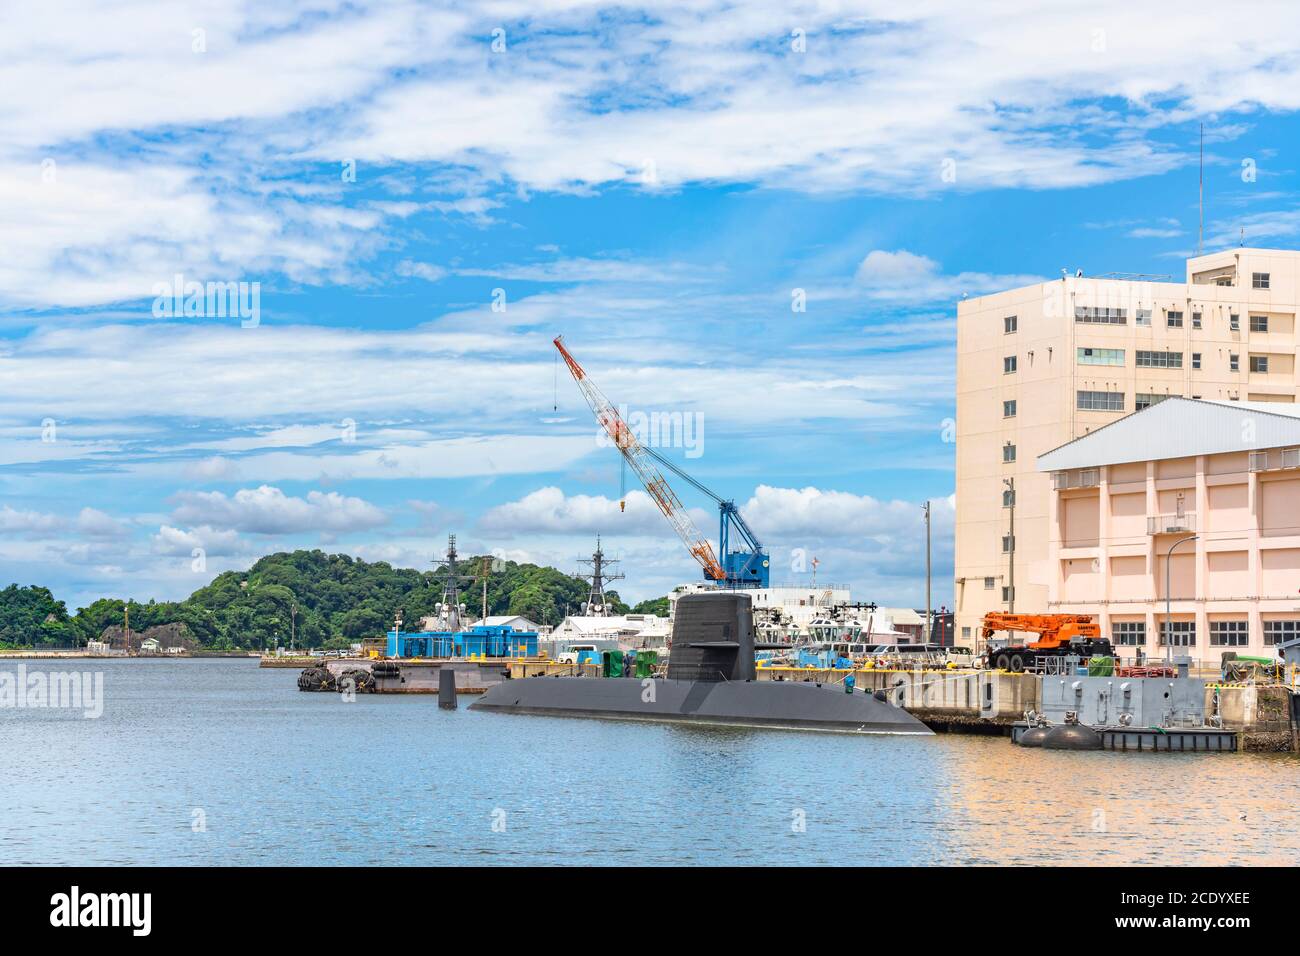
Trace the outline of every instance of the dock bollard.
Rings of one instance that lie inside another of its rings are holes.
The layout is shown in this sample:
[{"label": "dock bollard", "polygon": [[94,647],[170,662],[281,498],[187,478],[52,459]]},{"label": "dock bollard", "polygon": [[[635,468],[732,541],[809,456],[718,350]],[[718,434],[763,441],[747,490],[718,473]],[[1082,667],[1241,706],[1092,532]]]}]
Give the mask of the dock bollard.
[{"label": "dock bollard", "polygon": [[456,684],[456,675],[453,669],[443,666],[439,671],[439,693],[438,697],[439,707],[443,709],[457,709]]}]

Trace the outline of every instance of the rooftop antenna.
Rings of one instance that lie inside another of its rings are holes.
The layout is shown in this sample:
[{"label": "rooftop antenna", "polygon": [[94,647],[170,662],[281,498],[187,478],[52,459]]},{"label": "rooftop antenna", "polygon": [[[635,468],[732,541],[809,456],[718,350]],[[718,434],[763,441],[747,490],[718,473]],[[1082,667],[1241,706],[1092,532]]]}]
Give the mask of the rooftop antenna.
[{"label": "rooftop antenna", "polygon": [[1197,256],[1202,255],[1203,242],[1204,208],[1204,151],[1203,147],[1204,137],[1204,126],[1203,121],[1200,125],[1200,155],[1198,193],[1198,214],[1199,218]]}]

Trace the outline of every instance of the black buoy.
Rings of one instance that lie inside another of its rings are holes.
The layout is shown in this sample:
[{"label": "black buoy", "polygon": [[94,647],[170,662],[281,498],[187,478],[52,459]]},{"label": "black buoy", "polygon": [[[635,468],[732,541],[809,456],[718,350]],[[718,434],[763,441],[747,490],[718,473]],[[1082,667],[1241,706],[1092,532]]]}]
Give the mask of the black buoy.
[{"label": "black buoy", "polygon": [[457,709],[456,683],[456,675],[454,669],[443,665],[439,672],[439,707],[443,709]]},{"label": "black buoy", "polygon": [[1042,740],[1041,746],[1047,749],[1078,750],[1096,750],[1102,747],[1101,736],[1094,730],[1085,726],[1074,724],[1062,724],[1050,728]]},{"label": "black buoy", "polygon": [[1037,726],[1029,728],[1020,735],[1016,742],[1018,745],[1026,747],[1040,747],[1044,745],[1044,740],[1048,734],[1051,728],[1044,726]]}]

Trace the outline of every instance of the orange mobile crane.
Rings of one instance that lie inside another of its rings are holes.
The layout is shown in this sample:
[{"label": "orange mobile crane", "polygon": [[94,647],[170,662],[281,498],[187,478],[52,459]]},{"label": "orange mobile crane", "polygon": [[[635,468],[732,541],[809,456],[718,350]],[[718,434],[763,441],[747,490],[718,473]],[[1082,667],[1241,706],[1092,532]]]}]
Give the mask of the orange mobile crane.
[{"label": "orange mobile crane", "polygon": [[1038,640],[1029,643],[987,648],[985,666],[1019,673],[1033,667],[1041,658],[1074,655],[1086,658],[1094,655],[1113,656],[1113,648],[1110,641],[1100,637],[1100,628],[1091,615],[1057,614],[1022,614],[990,612],[982,619],[981,636],[986,643],[996,631],[1023,632],[1038,634]]}]

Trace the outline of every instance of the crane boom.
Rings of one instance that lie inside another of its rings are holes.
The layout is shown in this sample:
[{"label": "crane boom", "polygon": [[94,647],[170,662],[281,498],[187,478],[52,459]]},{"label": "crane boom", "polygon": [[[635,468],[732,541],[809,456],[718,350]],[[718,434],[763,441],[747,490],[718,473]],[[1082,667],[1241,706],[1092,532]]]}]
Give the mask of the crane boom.
[{"label": "crane boom", "polygon": [[719,581],[725,578],[725,572],[708,540],[702,535],[656,465],[654,455],[635,435],[617,411],[564,346],[561,337],[557,336],[553,342],[569,369],[601,427],[613,442],[656,504],[672,525],[687,548],[703,568],[707,577]]}]

